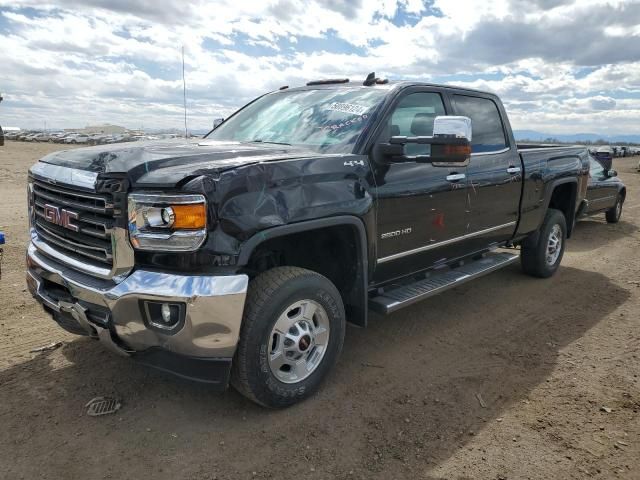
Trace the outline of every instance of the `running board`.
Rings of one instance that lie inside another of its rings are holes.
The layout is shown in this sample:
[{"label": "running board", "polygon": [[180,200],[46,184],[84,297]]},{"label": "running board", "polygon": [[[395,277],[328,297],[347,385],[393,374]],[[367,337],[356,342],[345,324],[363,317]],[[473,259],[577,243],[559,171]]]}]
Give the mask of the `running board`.
[{"label": "running board", "polygon": [[457,268],[431,272],[427,278],[408,284],[391,288],[380,295],[369,299],[369,308],[381,314],[389,314],[414,303],[455,287],[504,267],[519,260],[519,255],[514,255],[510,253],[490,253],[480,259],[467,263]]}]

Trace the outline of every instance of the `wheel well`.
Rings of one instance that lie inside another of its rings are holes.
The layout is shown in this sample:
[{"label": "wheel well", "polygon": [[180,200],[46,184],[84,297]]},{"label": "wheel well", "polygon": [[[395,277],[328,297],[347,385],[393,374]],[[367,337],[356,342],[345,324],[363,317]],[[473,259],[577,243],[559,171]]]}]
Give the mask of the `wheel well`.
[{"label": "wheel well", "polygon": [[357,229],[350,225],[338,225],[282,235],[265,241],[255,247],[245,268],[246,273],[252,278],[267,270],[279,266],[294,266],[314,271],[326,277],[336,286],[342,297],[350,321],[360,325],[366,322],[366,306],[363,305],[365,296],[363,278],[365,274],[365,262]]},{"label": "wheel well", "polygon": [[569,183],[564,183],[555,187],[552,193],[548,208],[556,209],[562,212],[565,216],[567,227],[567,237],[570,237],[573,230],[575,215],[575,206],[577,186],[574,182]]},{"label": "wheel well", "polygon": [[625,201],[626,197],[626,187],[624,187],[620,190],[620,194],[622,197],[623,202]]}]

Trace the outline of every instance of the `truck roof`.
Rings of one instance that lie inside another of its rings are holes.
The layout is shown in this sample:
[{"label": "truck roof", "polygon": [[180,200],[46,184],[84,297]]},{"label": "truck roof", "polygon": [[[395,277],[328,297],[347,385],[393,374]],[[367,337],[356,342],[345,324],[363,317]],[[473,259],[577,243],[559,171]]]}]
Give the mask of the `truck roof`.
[{"label": "truck roof", "polygon": [[298,91],[302,90],[323,89],[362,88],[371,88],[392,90],[414,86],[431,87],[435,87],[445,89],[460,90],[469,92],[497,97],[495,93],[448,84],[441,84],[425,82],[401,80],[393,81],[387,81],[384,83],[376,83],[372,85],[364,85],[359,81],[344,81],[347,79],[339,79],[335,80],[323,80],[318,82],[327,82],[325,83],[314,83],[310,85],[306,85],[294,87],[282,87],[279,89],[289,91],[294,90]]}]

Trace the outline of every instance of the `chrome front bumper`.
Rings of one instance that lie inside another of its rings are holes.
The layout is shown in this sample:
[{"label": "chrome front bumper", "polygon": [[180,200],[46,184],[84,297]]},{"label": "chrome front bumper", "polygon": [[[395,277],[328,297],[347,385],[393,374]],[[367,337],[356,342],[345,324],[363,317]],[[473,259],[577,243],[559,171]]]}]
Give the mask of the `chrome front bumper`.
[{"label": "chrome front bumper", "polygon": [[[234,354],[239,336],[248,282],[247,275],[212,276],[183,275],[136,270],[119,283],[94,278],[71,269],[38,251],[34,245],[30,243],[27,253],[27,283],[32,294],[55,318],[63,317],[75,322],[83,332],[98,339],[109,348],[122,355],[133,355],[158,349],[191,359],[226,359],[229,363]],[[166,334],[147,327],[140,300],[183,303],[186,307],[184,325],[174,334]]]}]

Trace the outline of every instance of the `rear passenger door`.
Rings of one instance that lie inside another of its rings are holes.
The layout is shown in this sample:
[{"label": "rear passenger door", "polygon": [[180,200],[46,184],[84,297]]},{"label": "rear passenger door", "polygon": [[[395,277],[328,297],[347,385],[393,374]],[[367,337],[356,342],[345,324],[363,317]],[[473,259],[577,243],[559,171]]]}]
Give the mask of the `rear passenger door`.
[{"label": "rear passenger door", "polygon": [[451,94],[451,102],[456,114],[469,117],[472,121],[472,154],[467,170],[468,183],[467,226],[468,239],[466,243],[468,252],[484,249],[492,245],[509,239],[513,234],[518,218],[521,193],[522,177],[520,158],[515,145],[510,145],[506,117],[497,104],[490,96],[477,96],[465,93]]}]

